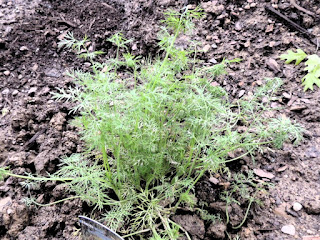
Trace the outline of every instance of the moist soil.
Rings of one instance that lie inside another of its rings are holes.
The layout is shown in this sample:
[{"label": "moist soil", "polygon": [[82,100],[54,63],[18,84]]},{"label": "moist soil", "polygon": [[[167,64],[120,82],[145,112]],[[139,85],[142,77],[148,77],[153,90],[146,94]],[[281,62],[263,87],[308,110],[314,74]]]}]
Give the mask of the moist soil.
[{"label": "moist soil", "polygon": [[[76,129],[68,123],[76,116],[70,112],[71,104],[52,100],[52,94],[58,88],[66,88],[72,85],[72,80],[65,75],[65,71],[78,68],[85,70],[90,66],[88,62],[77,59],[73,53],[58,47],[58,43],[69,31],[78,37],[89,36],[92,49],[103,50],[107,56],[114,56],[115,46],[104,40],[120,30],[127,39],[134,39],[128,46],[133,55],[154,56],[160,51],[157,45],[157,34],[163,18],[163,12],[169,8],[180,9],[186,4],[200,4],[206,13],[206,17],[197,22],[192,39],[198,41],[202,50],[198,57],[211,65],[226,59],[241,58],[242,62],[232,65],[228,75],[214,80],[213,84],[223,86],[233,98],[241,98],[251,94],[254,88],[264,83],[264,78],[281,77],[284,82],[283,88],[271,105],[275,110],[270,114],[290,117],[305,128],[303,141],[297,145],[287,144],[280,150],[267,149],[256,156],[254,161],[244,158],[227,166],[231,171],[246,173],[255,168],[255,182],[270,182],[274,187],[268,187],[268,193],[260,193],[263,205],[253,204],[248,213],[248,218],[240,229],[231,228],[240,224],[245,214],[248,202],[227,206],[231,221],[226,225],[226,205],[220,198],[221,192],[230,186],[230,181],[223,174],[205,177],[196,185],[195,194],[199,204],[205,202],[206,210],[221,215],[221,222],[210,223],[195,212],[188,210],[178,212],[171,218],[181,225],[195,239],[233,239],[237,236],[243,239],[320,239],[320,209],[320,93],[317,87],[312,91],[304,92],[300,82],[303,75],[303,66],[286,65],[277,57],[290,49],[301,48],[309,54],[319,53],[317,46],[266,11],[265,6],[272,6],[315,35],[319,35],[320,2],[316,0],[296,1],[299,5],[319,15],[310,16],[291,5],[289,0],[258,1],[254,0],[181,1],[163,0],[154,1],[148,0],[48,0],[0,0],[0,110],[0,165],[9,167],[16,174],[32,173],[45,175],[57,171],[61,157],[81,151],[83,145]],[[0,184],[0,239],[79,239],[78,215],[94,216],[91,207],[79,200],[72,200],[46,207],[29,206],[22,200],[33,195],[39,203],[48,203],[72,196],[62,184],[50,182],[27,188],[21,186],[21,180],[7,176]],[[294,202],[303,206],[299,212],[293,209]],[[292,225],[295,231],[287,232],[283,226]],[[260,174],[269,173],[266,178]]]}]

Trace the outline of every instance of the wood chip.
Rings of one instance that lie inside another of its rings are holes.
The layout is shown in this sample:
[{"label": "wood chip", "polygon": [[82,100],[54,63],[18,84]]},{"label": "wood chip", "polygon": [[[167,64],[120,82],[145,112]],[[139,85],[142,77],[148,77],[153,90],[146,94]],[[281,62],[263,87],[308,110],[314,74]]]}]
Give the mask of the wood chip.
[{"label": "wood chip", "polygon": [[281,167],[276,170],[278,172],[283,172],[284,171],[289,167],[286,165]]},{"label": "wood chip", "polygon": [[282,94],[284,98],[289,99],[291,99],[291,94],[289,94],[285,92]]},{"label": "wood chip", "polygon": [[269,24],[266,28],[265,32],[268,33],[269,32],[273,32],[274,28],[274,25],[273,24]]},{"label": "wood chip", "polygon": [[305,105],[294,105],[290,107],[290,111],[301,111],[307,108],[307,106]]},{"label": "wood chip", "polygon": [[275,177],[274,174],[264,171],[261,169],[255,169],[253,170],[254,174],[255,174],[260,177],[263,178],[273,179]]}]

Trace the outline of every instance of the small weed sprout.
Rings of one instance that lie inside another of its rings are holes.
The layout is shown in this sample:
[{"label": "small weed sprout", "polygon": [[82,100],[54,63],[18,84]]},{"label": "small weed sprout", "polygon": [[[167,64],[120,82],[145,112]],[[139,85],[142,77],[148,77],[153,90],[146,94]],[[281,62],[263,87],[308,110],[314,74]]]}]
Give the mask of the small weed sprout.
[{"label": "small weed sprout", "polygon": [[288,50],[287,54],[282,54],[280,57],[281,60],[286,60],[285,63],[288,64],[292,62],[293,61],[295,61],[295,65],[297,65],[301,63],[305,58],[309,58],[308,59],[305,63],[306,68],[305,66],[304,70],[308,72],[307,73],[302,79],[302,84],[304,87],[304,91],[306,91],[309,89],[314,90],[312,86],[317,85],[320,89],[320,56],[319,56],[315,54],[311,55],[307,55],[303,50],[297,48],[296,52],[291,51],[293,50]]},{"label": "small weed sprout", "polygon": [[[206,171],[217,171],[225,162],[237,159],[226,160],[229,153],[239,149],[245,150],[243,155],[251,154],[264,145],[272,145],[279,146],[290,137],[297,141],[301,135],[301,128],[288,120],[267,119],[262,116],[268,108],[267,103],[261,101],[261,97],[271,98],[274,86],[280,86],[279,79],[271,79],[250,99],[244,99],[230,103],[227,92],[221,87],[212,86],[209,80],[225,73],[227,65],[239,61],[239,59],[229,60],[225,59],[221,63],[211,67],[202,67],[201,62],[195,63],[194,59],[189,59],[193,52],[175,48],[175,42],[178,36],[191,30],[193,25],[192,19],[201,17],[200,9],[186,10],[182,13],[169,10],[164,21],[165,25],[160,34],[160,46],[164,52],[164,57],[159,56],[155,60],[149,59],[142,64],[138,58],[128,53],[120,54],[120,49],[126,49],[125,45],[129,42],[119,33],[108,39],[117,47],[116,56],[105,63],[98,63],[93,60],[97,53],[93,54],[87,49],[88,38],[78,41],[69,33],[59,46],[71,47],[81,56],[89,58],[92,63],[92,73],[76,71],[69,74],[75,81],[77,87],[61,90],[53,96],[58,100],[74,101],[76,105],[72,110],[81,114],[72,123],[80,129],[82,138],[86,143],[87,151],[82,154],[76,154],[63,159],[59,171],[49,177],[23,176],[15,175],[6,169],[0,168],[0,176],[13,176],[38,181],[63,181],[76,196],[100,209],[109,208],[104,218],[112,228],[128,236],[144,233],[149,235],[149,239],[177,239],[182,232],[190,240],[188,232],[169,218],[181,206],[193,207],[196,203],[193,196],[195,185]],[[124,80],[117,72],[120,65],[124,65],[130,78]],[[248,129],[243,133],[238,131],[237,127],[240,123]],[[214,217],[208,215],[204,210],[199,213],[214,221]],[[134,88],[129,82],[135,78]]]}]

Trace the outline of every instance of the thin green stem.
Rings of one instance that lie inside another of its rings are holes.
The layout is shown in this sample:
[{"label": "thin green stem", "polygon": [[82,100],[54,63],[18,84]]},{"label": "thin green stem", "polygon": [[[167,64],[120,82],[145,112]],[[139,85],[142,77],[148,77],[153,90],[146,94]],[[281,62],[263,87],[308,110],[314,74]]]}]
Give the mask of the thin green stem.
[{"label": "thin green stem", "polygon": [[140,230],[126,235],[122,236],[124,238],[128,238],[128,237],[143,233],[145,233],[151,231],[151,229],[142,229],[144,230]]},{"label": "thin green stem", "polygon": [[10,172],[6,171],[5,174],[6,175],[11,176],[17,178],[29,180],[34,181],[57,181],[61,182],[72,181],[75,179],[73,178],[63,178],[51,177],[53,178],[47,177],[40,177],[26,176],[22,175],[14,174]]},{"label": "thin green stem", "polygon": [[235,227],[231,227],[234,229],[239,229],[245,222],[248,216],[249,212],[250,209],[253,202],[254,202],[254,198],[251,197],[249,203],[248,207],[245,214],[244,218],[241,223],[237,226]]},{"label": "thin green stem", "polygon": [[67,198],[66,198],[53,202],[45,204],[42,204],[37,202],[32,199],[31,198],[31,202],[38,206],[44,207],[54,205],[65,201],[70,200],[81,198],[81,196],[75,196]]}]

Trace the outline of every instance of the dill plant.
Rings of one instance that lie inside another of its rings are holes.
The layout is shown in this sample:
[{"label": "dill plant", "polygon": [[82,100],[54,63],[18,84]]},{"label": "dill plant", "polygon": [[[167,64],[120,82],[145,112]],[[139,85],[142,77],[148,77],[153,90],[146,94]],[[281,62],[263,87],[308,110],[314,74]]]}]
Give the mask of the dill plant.
[{"label": "dill plant", "polygon": [[[121,34],[117,34],[108,40],[117,46],[116,57],[100,63],[93,60],[103,52],[90,52],[87,48],[88,38],[78,41],[70,33],[60,45],[73,48],[79,56],[89,59],[92,64],[92,72],[75,71],[68,74],[75,80],[76,86],[65,90],[61,89],[53,96],[58,100],[74,101],[77,105],[71,110],[81,114],[73,122],[81,131],[81,135],[87,146],[87,152],[64,158],[58,172],[46,178],[42,177],[21,176],[29,180],[42,181],[55,180],[65,182],[76,196],[101,209],[108,209],[103,217],[110,227],[129,237],[142,233],[149,234],[149,239],[177,239],[182,232],[190,239],[188,233],[180,226],[172,221],[170,217],[180,205],[194,206],[196,202],[193,196],[194,186],[207,170],[214,171],[222,167],[224,163],[242,157],[226,160],[229,153],[242,148],[243,155],[252,154],[263,145],[275,145],[280,148],[284,140],[299,140],[301,136],[301,128],[287,120],[267,119],[262,116],[267,109],[267,103],[261,101],[261,97],[271,97],[275,89],[280,87],[280,79],[271,79],[249,99],[230,102],[227,93],[223,88],[210,85],[210,78],[226,73],[226,66],[240,59],[226,60],[212,67],[202,67],[200,62],[195,66],[195,49],[182,50],[175,47],[177,36],[190,32],[193,26],[192,19],[201,17],[200,9],[190,10],[186,9],[181,13],[170,11],[166,13],[165,25],[159,34],[159,45],[164,53],[164,57],[160,56],[153,60],[149,58],[143,61],[127,52],[121,53],[128,41]],[[1,169],[1,176],[18,176],[5,169]],[[238,131],[237,127],[240,122],[248,129],[244,132]],[[121,77],[118,72],[126,71],[128,78]]]}]

